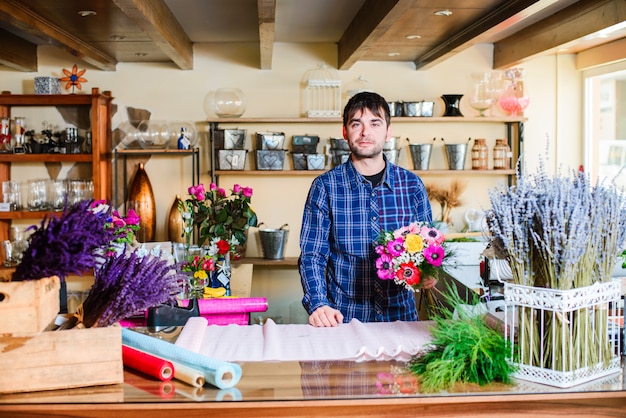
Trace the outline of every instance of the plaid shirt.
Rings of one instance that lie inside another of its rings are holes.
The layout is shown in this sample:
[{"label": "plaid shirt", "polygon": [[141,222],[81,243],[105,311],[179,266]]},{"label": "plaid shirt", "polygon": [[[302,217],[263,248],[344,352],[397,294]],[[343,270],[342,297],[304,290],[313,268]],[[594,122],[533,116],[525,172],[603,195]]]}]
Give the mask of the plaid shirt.
[{"label": "plaid shirt", "polygon": [[432,222],[432,213],[425,186],[419,177],[407,170],[387,162],[382,184],[374,187],[356,170],[350,160],[317,177],[313,182],[305,204],[300,241],[301,255],[298,263],[304,293],[303,305],[310,314],[322,305],[328,305],[343,312],[345,323],[355,318],[363,322],[376,322],[400,320],[418,320],[413,292],[409,291],[389,280],[378,279],[375,264],[376,256],[374,243],[382,231],[394,230],[415,221]]}]

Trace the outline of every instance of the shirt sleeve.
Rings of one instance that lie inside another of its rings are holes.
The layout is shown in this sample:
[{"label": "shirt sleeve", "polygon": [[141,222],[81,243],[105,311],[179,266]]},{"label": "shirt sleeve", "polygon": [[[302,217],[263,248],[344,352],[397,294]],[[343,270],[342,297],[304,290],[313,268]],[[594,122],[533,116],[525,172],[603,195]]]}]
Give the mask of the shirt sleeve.
[{"label": "shirt sleeve", "polygon": [[305,309],[310,314],[322,305],[329,305],[325,273],[330,251],[329,237],[330,225],[328,195],[321,180],[315,179],[312,185],[305,204],[300,239],[300,246],[301,252],[298,265],[304,294],[302,302]]}]

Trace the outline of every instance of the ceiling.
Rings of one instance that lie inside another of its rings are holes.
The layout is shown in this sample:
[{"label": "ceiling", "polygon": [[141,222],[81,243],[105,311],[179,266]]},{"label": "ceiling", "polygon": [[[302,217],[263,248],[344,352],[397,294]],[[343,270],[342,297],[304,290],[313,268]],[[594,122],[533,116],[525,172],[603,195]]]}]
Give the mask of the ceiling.
[{"label": "ceiling", "polygon": [[254,0],[0,0],[0,64],[17,71],[37,71],[37,46],[54,45],[102,71],[114,71],[119,62],[167,62],[182,70],[193,70],[193,43],[253,43],[259,46],[258,69],[272,69],[273,46],[276,42],[337,43],[337,68],[346,70],[359,61],[392,61],[413,62],[417,70],[428,68],[477,43],[494,43],[494,68],[507,68],[535,55],[561,51],[575,53],[626,38],[626,0]]}]

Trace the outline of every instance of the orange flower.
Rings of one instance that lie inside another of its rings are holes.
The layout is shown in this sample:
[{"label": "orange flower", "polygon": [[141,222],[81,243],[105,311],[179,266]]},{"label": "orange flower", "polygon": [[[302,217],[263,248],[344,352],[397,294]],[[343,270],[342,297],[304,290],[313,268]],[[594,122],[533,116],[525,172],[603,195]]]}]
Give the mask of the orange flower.
[{"label": "orange flower", "polygon": [[73,65],[72,71],[65,69],[62,70],[65,75],[65,77],[60,78],[60,81],[67,82],[65,89],[76,86],[79,90],[82,88],[81,83],[83,82],[87,82],[87,80],[81,76],[86,72],[86,69],[78,70],[77,65]]}]

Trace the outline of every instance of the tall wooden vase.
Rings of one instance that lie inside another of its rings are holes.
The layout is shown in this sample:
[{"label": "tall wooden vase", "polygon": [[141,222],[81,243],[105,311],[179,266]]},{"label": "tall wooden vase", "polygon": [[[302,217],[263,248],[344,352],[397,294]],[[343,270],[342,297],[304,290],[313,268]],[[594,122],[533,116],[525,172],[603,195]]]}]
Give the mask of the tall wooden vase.
[{"label": "tall wooden vase", "polygon": [[140,228],[136,235],[139,242],[147,242],[154,241],[156,228],[156,205],[153,190],[148,176],[145,170],[143,163],[140,163],[136,173],[130,186],[128,198],[128,203],[127,207],[134,209],[140,218]]},{"label": "tall wooden vase", "polygon": [[179,206],[182,202],[179,195],[176,196],[170,210],[168,218],[168,240],[172,242],[184,243],[183,232],[183,221],[182,216],[179,210]]}]

